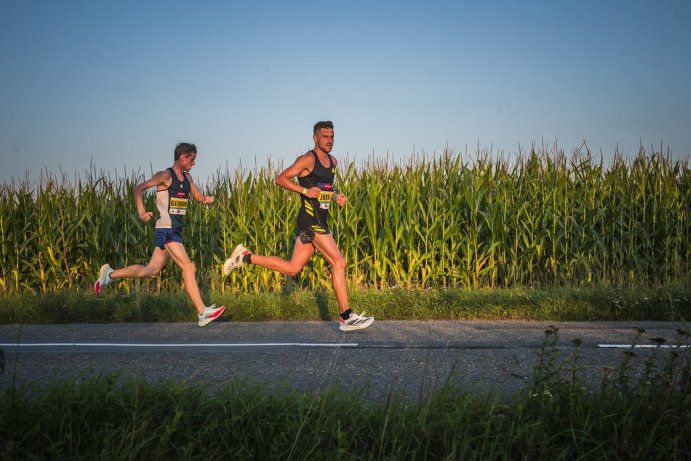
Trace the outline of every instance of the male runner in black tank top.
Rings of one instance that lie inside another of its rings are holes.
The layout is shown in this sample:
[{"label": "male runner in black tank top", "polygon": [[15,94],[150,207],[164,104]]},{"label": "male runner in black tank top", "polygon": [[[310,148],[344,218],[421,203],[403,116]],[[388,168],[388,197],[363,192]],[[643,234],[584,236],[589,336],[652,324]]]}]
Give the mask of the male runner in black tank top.
[{"label": "male runner in black tank top", "polygon": [[[333,185],[337,160],[330,154],[334,141],[334,133],[332,121],[316,123],[313,131],[314,149],[302,155],[276,178],[275,183],[287,190],[301,195],[301,205],[297,220],[298,227],[296,240],[290,262],[277,256],[264,256],[253,254],[242,245],[238,245],[224,264],[223,270],[226,275],[233,269],[249,263],[277,271],[289,276],[293,276],[299,273],[317,249],[325,257],[332,267],[332,282],[340,312],[339,321],[341,330],[346,331],[365,328],[373,323],[374,317],[364,317],[364,312],[359,315],[351,310],[348,301],[345,274],[346,263],[329,229],[327,222],[329,208],[332,201],[343,207],[347,200],[344,195],[335,193]],[[293,182],[296,177],[298,183]]]},{"label": "male runner in black tank top", "polygon": [[318,199],[311,198],[305,195],[301,195],[301,205],[298,213],[297,222],[298,226],[296,235],[304,243],[309,243],[313,241],[315,233],[320,234],[330,234],[327,221],[330,204],[335,194],[333,190],[333,184],[335,176],[335,162],[331,155],[327,153],[328,161],[328,165],[323,165],[315,151],[311,150],[308,154],[313,154],[313,170],[307,175],[302,177],[298,176],[298,184],[303,188],[308,190],[314,187],[318,187],[320,191]]},{"label": "male runner in black tank top", "polygon": [[166,265],[171,257],[182,270],[184,286],[198,313],[198,325],[203,326],[220,317],[226,307],[207,306],[203,303],[195,276],[196,269],[185,249],[182,236],[189,197],[206,205],[213,203],[215,198],[202,194],[197,188],[188,172],[195,165],[197,150],[195,144],[179,143],[174,150],[174,163],[172,167],[158,172],[150,179],[135,187],[135,200],[139,218],[146,223],[153,217],[153,212],[145,210],[142,194],[145,190],[156,187],[156,205],[160,215],[155,228],[155,247],[149,263],[145,266],[137,264],[113,270],[108,263],[101,266],[98,278],[94,284],[95,293],[99,295],[104,287],[114,279],[127,278],[155,278]]}]

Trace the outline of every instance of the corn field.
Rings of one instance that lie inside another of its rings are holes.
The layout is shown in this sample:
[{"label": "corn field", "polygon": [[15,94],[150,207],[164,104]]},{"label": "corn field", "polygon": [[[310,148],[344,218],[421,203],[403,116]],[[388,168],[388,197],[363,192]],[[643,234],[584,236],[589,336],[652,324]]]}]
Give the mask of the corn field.
[{"label": "corn field", "polygon": [[[571,155],[531,151],[510,162],[479,153],[473,158],[448,151],[436,158],[412,157],[400,162],[371,158],[361,165],[340,161],[336,188],[350,200],[344,208],[332,207],[331,228],[348,265],[347,275],[351,287],[451,287],[574,286],[641,287],[690,283],[691,259],[689,216],[691,181],[688,160],[672,161],[669,155],[647,153],[643,150],[630,162],[616,154],[609,166],[578,150]],[[135,263],[146,264],[153,248],[153,222],[143,224],[137,216],[133,194],[134,185],[146,179],[141,173],[119,178],[97,173],[93,169],[71,179],[46,173],[36,182],[14,180],[0,190],[1,293],[49,293],[67,289],[90,290],[101,264],[108,261],[114,269]],[[298,197],[273,184],[282,167],[270,162],[255,170],[218,171],[203,185],[204,192],[215,197],[214,205],[191,204],[185,236],[186,247],[196,266],[201,288],[217,292],[283,290],[287,282],[300,287],[330,287],[329,264],[315,256],[302,273],[293,279],[250,265],[223,277],[220,266],[238,242],[259,254],[275,254],[289,259],[293,246]],[[171,263],[158,279],[118,281],[120,290],[182,290],[181,274]],[[153,192],[145,195],[146,210],[155,211]]]}]

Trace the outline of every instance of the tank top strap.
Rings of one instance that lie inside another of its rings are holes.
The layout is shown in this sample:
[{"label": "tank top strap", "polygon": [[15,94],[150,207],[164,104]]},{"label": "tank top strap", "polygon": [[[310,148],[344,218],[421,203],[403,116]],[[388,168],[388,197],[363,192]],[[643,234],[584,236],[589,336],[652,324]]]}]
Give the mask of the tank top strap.
[{"label": "tank top strap", "polygon": [[176,182],[180,182],[179,181],[175,172],[173,168],[171,167],[170,167],[166,170],[170,173],[171,177],[171,183],[169,187],[169,189],[173,189]]},{"label": "tank top strap", "polygon": [[313,170],[319,166],[322,168],[328,169],[329,170],[333,168],[334,164],[332,156],[328,153],[327,154],[328,159],[329,161],[329,165],[325,167],[321,163],[315,150],[311,150],[310,152],[311,152],[314,158],[315,164]]}]

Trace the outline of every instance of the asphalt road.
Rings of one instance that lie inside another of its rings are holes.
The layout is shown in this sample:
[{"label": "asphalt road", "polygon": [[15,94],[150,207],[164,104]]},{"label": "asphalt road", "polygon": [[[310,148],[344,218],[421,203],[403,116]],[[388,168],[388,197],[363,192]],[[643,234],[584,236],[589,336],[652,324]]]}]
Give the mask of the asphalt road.
[{"label": "asphalt road", "polygon": [[[274,390],[284,386],[311,392],[322,392],[333,386],[365,392],[368,398],[381,399],[393,392],[413,401],[423,398],[433,389],[450,379],[469,389],[514,392],[525,388],[545,339],[545,331],[552,325],[559,327],[557,349],[564,360],[571,360],[576,349],[573,340],[579,338],[579,375],[592,386],[597,386],[606,367],[617,367],[631,344],[644,345],[635,350],[639,367],[654,351],[652,337],[667,339],[661,355],[670,350],[666,347],[678,343],[676,330],[685,327],[679,322],[578,322],[572,323],[511,321],[493,322],[465,321],[377,321],[367,330],[341,333],[334,322],[275,322],[250,323],[218,322],[201,329],[194,324],[131,324],[0,325],[0,388],[65,380],[84,375],[121,373],[122,378],[137,377],[153,382],[175,380],[203,384],[212,390],[232,381],[261,383]],[[647,330],[637,340],[634,326]],[[681,353],[691,353],[686,346]]]}]

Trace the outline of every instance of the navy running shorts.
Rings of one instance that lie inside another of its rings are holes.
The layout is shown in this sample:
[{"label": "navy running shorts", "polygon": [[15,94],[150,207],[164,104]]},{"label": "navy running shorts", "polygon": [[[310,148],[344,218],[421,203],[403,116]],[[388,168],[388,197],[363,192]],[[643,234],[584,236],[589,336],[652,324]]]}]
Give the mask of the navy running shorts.
[{"label": "navy running shorts", "polygon": [[165,249],[165,244],[171,242],[175,242],[179,243],[184,244],[182,236],[183,227],[179,227],[175,228],[159,228],[155,229],[155,234],[154,238],[155,242],[155,246],[161,249]]}]

